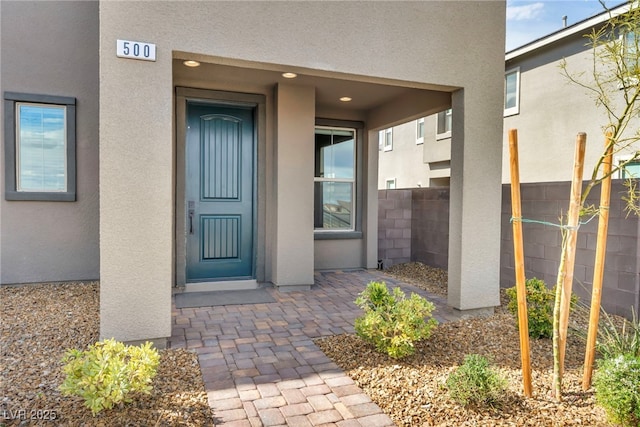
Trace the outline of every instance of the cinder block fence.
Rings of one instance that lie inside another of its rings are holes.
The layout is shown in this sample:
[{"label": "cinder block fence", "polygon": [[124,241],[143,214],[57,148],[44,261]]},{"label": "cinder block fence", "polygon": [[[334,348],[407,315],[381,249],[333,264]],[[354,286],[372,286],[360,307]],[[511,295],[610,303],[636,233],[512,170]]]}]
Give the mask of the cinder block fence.
[{"label": "cinder block fence", "polygon": [[[419,261],[432,266],[446,269],[448,261],[449,188],[419,188],[406,190],[379,190],[379,257],[386,268],[394,264],[410,261]],[[603,307],[607,312],[630,317],[632,305],[636,311],[640,310],[640,220],[631,214],[627,217],[621,197],[625,190],[622,180],[613,180],[603,295]],[[560,254],[561,233],[558,227],[536,223],[523,223],[526,278],[537,277],[545,280],[550,287],[555,283]],[[521,184],[523,218],[558,224],[560,214],[567,211],[570,188],[570,182]],[[583,301],[590,301],[593,276],[598,217],[580,227],[577,247],[574,289]],[[502,201],[501,262],[500,286],[505,287],[513,286],[515,278],[512,235],[510,185],[504,184]],[[596,188],[590,195],[588,202],[597,206],[599,202],[599,192]]]}]

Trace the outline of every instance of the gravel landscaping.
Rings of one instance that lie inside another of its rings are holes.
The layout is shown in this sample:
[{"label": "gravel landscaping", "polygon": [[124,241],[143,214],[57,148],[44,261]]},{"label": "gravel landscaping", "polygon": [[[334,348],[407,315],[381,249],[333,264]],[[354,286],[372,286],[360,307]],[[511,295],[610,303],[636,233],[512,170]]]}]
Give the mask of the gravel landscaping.
[{"label": "gravel landscaping", "polygon": [[[416,354],[400,361],[388,358],[354,335],[340,335],[321,338],[315,342],[400,426],[606,426],[604,411],[595,405],[593,391],[583,392],[581,388],[582,364],[584,345],[578,337],[571,336],[568,343],[563,403],[556,403],[551,394],[552,363],[551,340],[531,340],[534,398],[524,398],[522,391],[518,335],[515,318],[500,307],[492,317],[440,324],[429,339],[418,344]],[[213,425],[214,415],[208,405],[196,354],[183,350],[166,350],[161,352],[161,361],[152,394],[137,396],[134,403],[107,411],[93,417],[81,400],[61,395],[57,388],[63,379],[61,358],[67,348],[82,348],[98,339],[99,290],[96,282],[0,287],[2,344],[0,363],[2,378],[0,385],[0,425],[131,426],[196,426]],[[488,356],[509,382],[508,390],[498,407],[462,407],[450,399],[444,385],[448,376],[470,352]],[[394,266],[388,274],[440,295],[446,295],[446,272],[416,263]],[[47,415],[56,418],[53,422],[42,419]]]},{"label": "gravel landscaping", "polygon": [[62,395],[58,389],[64,377],[60,360],[68,347],[82,349],[99,339],[99,293],[97,283],[68,283],[33,285],[0,288],[0,310],[2,349],[0,360],[2,379],[0,383],[0,425],[129,426],[213,426],[213,415],[209,407],[201,376],[196,354],[183,350],[165,350],[161,352],[161,360],[151,394],[135,396],[134,403],[103,412],[93,417],[81,399]]},{"label": "gravel landscaping", "polygon": [[[339,335],[316,340],[316,344],[346,372],[399,426],[608,426],[603,409],[595,405],[593,390],[581,391],[584,342],[575,335],[569,337],[566,350],[563,403],[556,402],[551,389],[553,368],[552,343],[550,339],[530,340],[534,398],[526,398],[523,393],[519,341],[516,319],[506,309],[506,296],[502,290],[502,305],[491,317],[457,321],[439,325],[430,338],[417,344],[415,354],[405,359],[395,360],[377,352],[374,347],[354,335]],[[444,384],[448,377],[462,362],[465,355],[474,353],[488,357],[510,384],[499,407],[462,407],[450,399]],[[389,274],[431,292],[446,296],[446,272],[416,262],[391,267]],[[580,322],[572,321],[574,328],[581,328]]]}]

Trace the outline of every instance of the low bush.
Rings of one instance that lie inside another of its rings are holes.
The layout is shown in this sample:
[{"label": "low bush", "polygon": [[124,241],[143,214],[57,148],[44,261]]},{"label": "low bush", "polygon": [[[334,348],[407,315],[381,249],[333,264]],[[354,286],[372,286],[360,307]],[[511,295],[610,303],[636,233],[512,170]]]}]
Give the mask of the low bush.
[{"label": "low bush", "polygon": [[446,386],[451,398],[458,403],[464,406],[470,404],[496,406],[502,398],[507,387],[507,383],[506,379],[490,366],[488,359],[483,356],[475,354],[470,354],[465,357],[463,364],[458,367],[454,372],[450,374],[446,382]]},{"label": "low bush", "polygon": [[640,357],[627,354],[605,359],[599,363],[598,368],[594,376],[594,384],[596,402],[604,408],[610,421],[625,427],[635,427],[640,426]]},{"label": "low bush", "polygon": [[67,351],[62,361],[66,364],[62,371],[67,375],[59,389],[66,395],[75,395],[85,399],[85,404],[92,412],[94,416],[104,409],[111,409],[115,405],[121,402],[131,402],[130,392],[138,391],[149,394],[152,388],[151,382],[156,373],[160,357],[158,353],[149,342],[139,346],[128,346],[112,339],[108,339],[95,343],[83,351],[72,349]]},{"label": "low bush", "polygon": [[437,325],[437,321],[431,317],[435,306],[423,297],[413,293],[408,299],[399,287],[395,287],[391,293],[384,282],[370,282],[364,291],[360,293],[355,303],[364,310],[364,315],[355,320],[355,329],[358,336],[374,344],[379,351],[387,353],[391,358],[402,358],[415,352],[414,343],[430,336],[433,328]]},{"label": "low bush", "polygon": [[[544,281],[534,277],[525,281],[527,305],[527,312],[529,336],[532,338],[551,338],[553,335],[553,315],[555,296],[555,288],[549,289]],[[506,293],[509,298],[507,307],[511,313],[517,317],[518,313],[517,292],[516,287],[506,289]],[[571,300],[571,308],[573,309],[577,302],[577,296],[572,295]]]},{"label": "low bush", "polygon": [[620,327],[609,314],[602,310],[603,315],[599,327],[598,332],[597,349],[604,359],[614,358],[621,355],[628,355],[640,357],[640,320],[634,311],[632,311],[632,320],[623,319]]}]

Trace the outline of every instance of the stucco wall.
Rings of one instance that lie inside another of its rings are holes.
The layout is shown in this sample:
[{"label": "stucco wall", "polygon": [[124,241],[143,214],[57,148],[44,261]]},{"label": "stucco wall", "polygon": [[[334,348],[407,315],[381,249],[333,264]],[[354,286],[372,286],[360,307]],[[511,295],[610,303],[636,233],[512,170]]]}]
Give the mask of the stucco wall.
[{"label": "stucco wall", "polygon": [[[501,133],[500,124],[505,1],[471,2],[371,2],[365,7],[359,2],[156,2],[102,2],[100,6],[101,246],[102,265],[101,272],[102,335],[117,334],[125,339],[167,336],[170,331],[170,289],[172,280],[173,208],[172,57],[177,52],[193,52],[204,60],[259,68],[275,64],[292,65],[326,77],[347,76],[373,82],[391,82],[417,88],[465,87],[465,96],[453,96],[466,117],[458,123],[457,142],[466,148],[459,154],[475,158],[482,173],[462,169],[462,160],[458,164],[458,174],[465,179],[456,182],[478,214],[496,218],[499,211],[499,162]],[[271,265],[272,280],[306,282],[313,269],[313,240],[300,251],[285,250],[284,242],[293,240],[282,228],[291,212],[283,211],[301,206],[303,181],[279,194],[290,174],[279,169],[296,166],[282,163],[301,148],[274,142],[276,212],[267,213],[267,223],[277,224],[273,239],[267,238],[279,256]],[[459,275],[462,300],[461,309],[489,302],[486,298],[475,298],[476,294],[497,296],[497,269],[491,261],[499,260],[498,222],[486,224],[487,231],[460,242],[458,269],[465,263],[470,272]],[[115,58],[115,43],[118,38],[151,42],[158,46],[157,61],[152,63]],[[400,119],[412,119],[419,111],[401,99],[389,100],[388,108],[367,114],[369,128],[387,126]],[[363,214],[367,264],[375,257],[375,228],[375,199],[365,196],[365,204],[371,212]],[[376,177],[367,169],[368,191],[375,193]],[[477,245],[479,238],[486,248],[480,254],[466,249]],[[367,161],[374,166],[377,159],[368,146]],[[306,220],[294,217],[294,230]],[[470,195],[481,190],[485,197],[481,200]],[[463,196],[461,191],[455,195],[462,205]],[[313,208],[303,205],[301,215]],[[462,25],[466,31],[449,31]],[[464,227],[464,217],[455,227]],[[474,274],[477,268],[485,274]],[[296,159],[306,164],[307,158]]]},{"label": "stucco wall", "polygon": [[[96,280],[99,276],[99,261],[98,126],[97,122],[99,89],[98,26],[98,2],[23,2],[1,1],[0,5],[1,25],[1,92],[6,91],[76,97],[76,145],[77,185],[76,202],[13,201],[0,200],[0,284],[78,280]],[[3,145],[0,151],[3,172],[0,176],[0,186],[4,195],[4,169],[6,162]],[[2,144],[11,143],[5,140],[2,128]]]},{"label": "stucco wall", "polygon": [[382,190],[386,188],[386,181],[390,179],[396,179],[395,188],[401,189],[414,188],[422,186],[424,187],[428,186],[429,180],[429,170],[428,165],[423,162],[423,145],[415,143],[417,139],[416,122],[413,121],[393,127],[393,149],[389,151],[380,150],[379,155],[379,166],[378,189]]},{"label": "stucco wall", "polygon": [[[603,126],[607,124],[606,111],[601,107],[597,107],[594,99],[589,96],[587,90],[575,84],[569,83],[568,79],[562,75],[559,66],[563,57],[567,62],[567,68],[572,75],[586,82],[592,81],[593,53],[582,34],[576,34],[552,45],[539,49],[534,54],[526,54],[507,61],[505,69],[520,68],[520,113],[504,118],[503,172],[503,182],[510,182],[509,173],[509,150],[507,129],[518,129],[518,138],[521,182],[550,182],[571,180],[573,166],[572,166],[576,135],[580,132],[587,132],[587,143],[585,157],[585,176],[590,175],[604,148]],[[629,126],[634,133],[640,122],[636,121]],[[613,92],[612,99],[617,95]]]},{"label": "stucco wall", "polygon": [[313,192],[315,105],[314,87],[279,85],[276,89],[276,134],[277,145],[276,152],[276,181],[277,195],[274,264],[272,281],[277,286],[309,286],[313,284],[314,245],[313,234],[313,211],[314,207]]}]

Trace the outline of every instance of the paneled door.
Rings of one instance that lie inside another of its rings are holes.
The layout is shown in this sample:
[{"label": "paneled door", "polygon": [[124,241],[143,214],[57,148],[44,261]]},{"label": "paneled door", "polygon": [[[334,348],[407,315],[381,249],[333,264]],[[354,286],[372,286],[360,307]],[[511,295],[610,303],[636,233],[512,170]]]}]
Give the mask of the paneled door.
[{"label": "paneled door", "polygon": [[254,108],[209,104],[192,101],[187,103],[185,207],[186,211],[186,282],[196,282],[253,278],[254,246],[254,207],[255,203],[254,184],[254,159],[255,153]]}]

